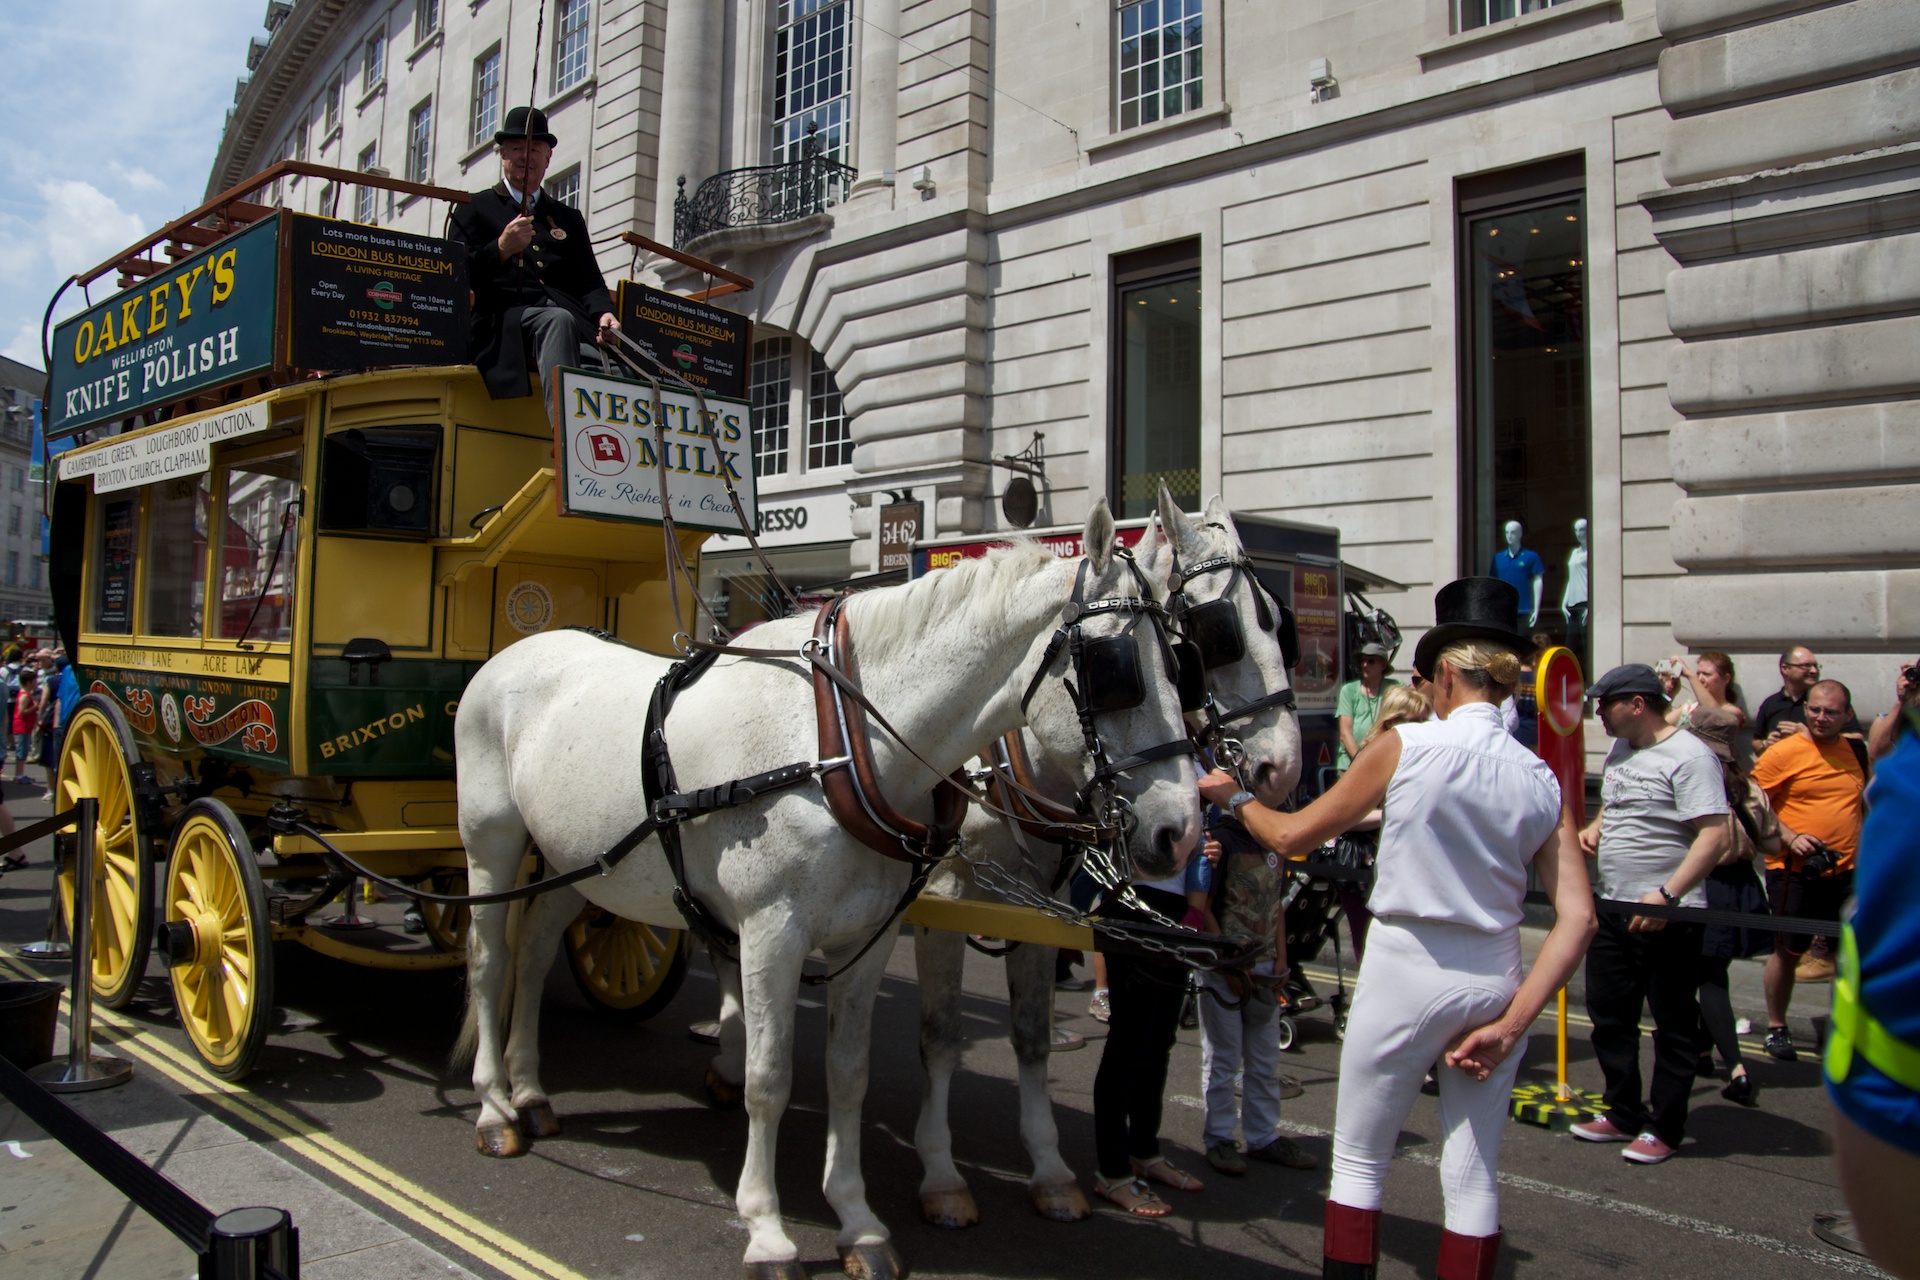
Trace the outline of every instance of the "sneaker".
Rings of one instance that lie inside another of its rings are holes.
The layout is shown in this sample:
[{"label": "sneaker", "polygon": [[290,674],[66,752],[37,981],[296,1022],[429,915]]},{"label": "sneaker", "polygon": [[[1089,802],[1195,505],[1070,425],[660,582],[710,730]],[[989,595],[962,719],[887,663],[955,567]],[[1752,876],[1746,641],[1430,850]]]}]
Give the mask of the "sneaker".
[{"label": "sneaker", "polygon": [[1279,1077],[1280,1096],[1283,1101],[1300,1097],[1304,1092],[1304,1087],[1299,1079],[1282,1073]]},{"label": "sneaker", "polygon": [[53,802],[55,798],[53,791],[49,789],[43,792],[40,798],[43,802]]},{"label": "sneaker", "polygon": [[1261,1147],[1250,1147],[1246,1153],[1246,1158],[1297,1170],[1310,1170],[1318,1167],[1318,1158],[1302,1148],[1289,1137],[1281,1135]]},{"label": "sneaker", "polygon": [[1797,1060],[1797,1052],[1790,1031],[1784,1026],[1769,1027],[1765,1040],[1765,1048],[1768,1055],[1776,1060],[1784,1062],[1792,1062]]},{"label": "sneaker", "polygon": [[1601,1143],[1618,1142],[1630,1142],[1634,1139],[1632,1134],[1617,1127],[1605,1116],[1600,1116],[1589,1122],[1570,1126],[1569,1132],[1576,1138],[1584,1141]]},{"label": "sneaker", "polygon": [[1648,1130],[1640,1134],[1624,1149],[1623,1156],[1627,1161],[1647,1165],[1662,1163],[1674,1154],[1674,1149]]},{"label": "sneaker", "polygon": [[1800,960],[1795,971],[1796,981],[1802,983],[1819,983],[1831,981],[1834,976],[1836,967],[1832,960],[1816,956],[1810,953]]},{"label": "sneaker", "polygon": [[403,930],[406,934],[417,936],[426,933],[426,925],[423,914],[418,907],[410,907],[403,914]]},{"label": "sneaker", "polygon": [[1758,1087],[1754,1085],[1750,1074],[1744,1073],[1735,1077],[1720,1091],[1723,1098],[1749,1108],[1757,1108]]},{"label": "sneaker", "polygon": [[1110,1002],[1108,989],[1096,989],[1089,1002],[1088,1011],[1089,1015],[1101,1023],[1107,1023],[1110,1018]]},{"label": "sneaker", "polygon": [[1084,1036],[1071,1031],[1055,1027],[1051,1033],[1050,1052],[1069,1052],[1085,1047],[1086,1040]]},{"label": "sneaker", "polygon": [[689,1038],[699,1043],[719,1044],[721,1022],[714,1020],[691,1023],[687,1029]]},{"label": "sneaker", "polygon": [[1089,977],[1070,975],[1056,981],[1055,985],[1057,990],[1076,992],[1091,989],[1094,981]]},{"label": "sneaker", "polygon": [[1248,1167],[1245,1158],[1231,1140],[1207,1145],[1205,1156],[1209,1164],[1216,1170],[1226,1175],[1235,1177],[1244,1176]]}]

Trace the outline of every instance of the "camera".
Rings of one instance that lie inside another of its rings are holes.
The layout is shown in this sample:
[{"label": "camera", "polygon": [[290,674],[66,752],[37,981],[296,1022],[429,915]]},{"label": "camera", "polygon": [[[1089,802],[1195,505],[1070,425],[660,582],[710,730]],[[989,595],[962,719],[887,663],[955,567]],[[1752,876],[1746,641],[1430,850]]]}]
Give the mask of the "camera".
[{"label": "camera", "polygon": [[1670,679],[1678,679],[1681,674],[1681,663],[1671,657],[1660,661],[1654,665],[1654,671],[1657,676]]},{"label": "camera", "polygon": [[1809,878],[1823,877],[1832,874],[1836,868],[1836,860],[1832,851],[1822,842],[1815,839],[1815,850],[1803,858],[1800,869],[1802,875]]}]

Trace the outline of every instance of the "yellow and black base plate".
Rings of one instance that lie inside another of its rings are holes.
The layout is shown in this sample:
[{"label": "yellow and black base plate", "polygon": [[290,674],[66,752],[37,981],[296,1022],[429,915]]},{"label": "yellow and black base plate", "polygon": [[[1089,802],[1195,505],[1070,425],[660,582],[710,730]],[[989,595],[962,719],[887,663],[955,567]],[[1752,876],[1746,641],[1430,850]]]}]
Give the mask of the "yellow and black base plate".
[{"label": "yellow and black base plate", "polygon": [[1569,1089],[1567,1098],[1560,1098],[1556,1084],[1521,1085],[1513,1089],[1510,1113],[1514,1119],[1550,1128],[1553,1132],[1565,1132],[1570,1126],[1588,1121],[1605,1112],[1607,1108],[1600,1093]]}]

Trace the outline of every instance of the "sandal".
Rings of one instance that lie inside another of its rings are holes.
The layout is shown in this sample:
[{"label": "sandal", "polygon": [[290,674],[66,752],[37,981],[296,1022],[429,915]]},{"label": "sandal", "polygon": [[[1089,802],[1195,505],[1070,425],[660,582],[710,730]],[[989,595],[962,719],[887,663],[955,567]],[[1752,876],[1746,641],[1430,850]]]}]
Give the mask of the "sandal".
[{"label": "sandal", "polygon": [[1114,1204],[1128,1215],[1146,1218],[1161,1218],[1171,1213],[1171,1207],[1161,1199],[1138,1177],[1116,1179],[1111,1181],[1096,1173],[1094,1179],[1095,1192],[1102,1198]]},{"label": "sandal", "polygon": [[1171,1188],[1187,1192],[1197,1192],[1204,1189],[1204,1183],[1174,1166],[1162,1155],[1144,1163],[1136,1158],[1131,1161],[1136,1177],[1149,1179]]}]

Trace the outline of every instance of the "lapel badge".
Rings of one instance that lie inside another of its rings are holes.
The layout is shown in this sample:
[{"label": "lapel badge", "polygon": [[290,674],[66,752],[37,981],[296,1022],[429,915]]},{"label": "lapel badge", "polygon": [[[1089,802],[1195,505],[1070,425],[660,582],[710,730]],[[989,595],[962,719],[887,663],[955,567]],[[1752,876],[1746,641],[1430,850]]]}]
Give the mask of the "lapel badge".
[{"label": "lapel badge", "polygon": [[557,241],[564,241],[567,237],[566,231],[562,228],[550,217],[549,224],[551,238]]}]

